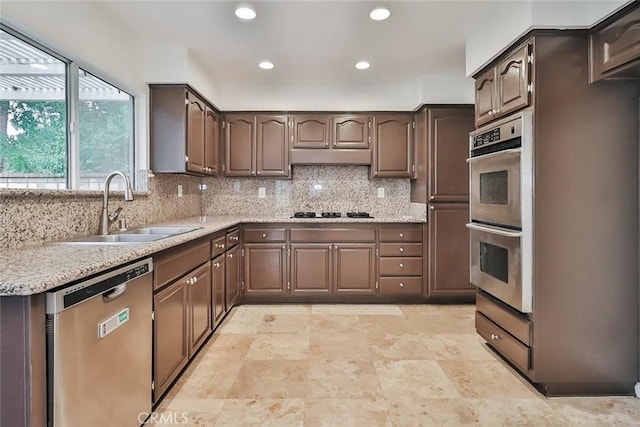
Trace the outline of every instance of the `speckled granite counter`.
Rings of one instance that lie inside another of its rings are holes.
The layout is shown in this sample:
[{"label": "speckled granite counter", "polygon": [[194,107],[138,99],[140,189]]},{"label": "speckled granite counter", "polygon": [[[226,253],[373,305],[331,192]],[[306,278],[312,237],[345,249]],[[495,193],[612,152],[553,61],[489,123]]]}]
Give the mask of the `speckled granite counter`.
[{"label": "speckled granite counter", "polygon": [[198,230],[148,243],[119,245],[62,245],[52,242],[41,245],[0,250],[0,296],[21,295],[30,295],[44,292],[57,287],[101,272],[172,247],[216,232],[243,223],[314,223],[318,224],[341,223],[423,223],[427,220],[423,217],[405,216],[358,219],[350,218],[315,219],[301,219],[285,217],[270,217],[266,218],[242,216],[211,216],[184,219],[156,225],[173,226],[201,226]]}]

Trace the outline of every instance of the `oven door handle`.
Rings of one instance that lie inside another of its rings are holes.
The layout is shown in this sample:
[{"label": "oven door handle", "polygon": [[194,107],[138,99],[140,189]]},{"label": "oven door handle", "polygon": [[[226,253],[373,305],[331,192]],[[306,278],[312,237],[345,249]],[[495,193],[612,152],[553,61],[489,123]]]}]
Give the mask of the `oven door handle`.
[{"label": "oven door handle", "polygon": [[475,230],[512,238],[520,238],[523,233],[520,231],[514,231],[492,226],[482,225],[475,223],[467,223],[466,226],[467,228]]},{"label": "oven door handle", "polygon": [[496,152],[469,158],[465,160],[469,163],[490,158],[501,155],[508,154],[518,154],[522,151],[521,150],[520,148],[512,148],[514,149],[509,149]]}]

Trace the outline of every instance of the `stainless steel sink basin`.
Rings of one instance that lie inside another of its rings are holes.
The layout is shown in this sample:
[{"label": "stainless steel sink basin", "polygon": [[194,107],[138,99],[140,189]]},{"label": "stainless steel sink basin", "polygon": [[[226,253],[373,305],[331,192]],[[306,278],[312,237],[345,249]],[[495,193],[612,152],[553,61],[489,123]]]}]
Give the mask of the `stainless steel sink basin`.
[{"label": "stainless steel sink basin", "polygon": [[196,230],[203,227],[146,227],[116,234],[104,235],[84,236],[58,242],[59,244],[80,245],[100,245],[139,244],[151,242]]},{"label": "stainless steel sink basin", "polygon": [[139,234],[154,235],[168,235],[172,236],[185,233],[196,230],[203,227],[145,227],[140,229],[132,230],[125,233],[128,234],[134,234],[141,235]]}]

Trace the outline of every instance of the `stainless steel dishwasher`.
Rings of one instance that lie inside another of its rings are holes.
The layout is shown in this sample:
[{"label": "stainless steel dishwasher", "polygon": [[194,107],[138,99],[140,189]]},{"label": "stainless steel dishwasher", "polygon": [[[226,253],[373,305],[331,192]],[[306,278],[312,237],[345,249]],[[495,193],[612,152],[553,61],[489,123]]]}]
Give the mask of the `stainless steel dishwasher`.
[{"label": "stainless steel dishwasher", "polygon": [[148,258],[122,267],[98,276],[46,294],[47,329],[48,427],[120,426],[140,426],[151,410],[152,404],[151,384],[152,366],[152,259]]}]

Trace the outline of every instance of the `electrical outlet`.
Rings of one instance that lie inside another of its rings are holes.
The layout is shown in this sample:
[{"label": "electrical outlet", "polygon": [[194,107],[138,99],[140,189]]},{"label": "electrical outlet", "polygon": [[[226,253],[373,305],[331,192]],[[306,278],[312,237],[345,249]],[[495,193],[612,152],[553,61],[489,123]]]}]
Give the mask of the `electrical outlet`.
[{"label": "electrical outlet", "polygon": [[266,196],[266,188],[262,187],[260,187],[258,193],[258,197],[261,198],[265,198]]},{"label": "electrical outlet", "polygon": [[313,190],[322,190],[322,185],[320,184],[314,184],[313,188],[315,189]]},{"label": "electrical outlet", "polygon": [[384,198],[385,196],[385,191],[384,187],[378,187],[377,190],[377,197],[380,198]]},{"label": "electrical outlet", "polygon": [[183,186],[179,184],[178,183],[177,189],[177,193],[178,197],[183,197]]}]

